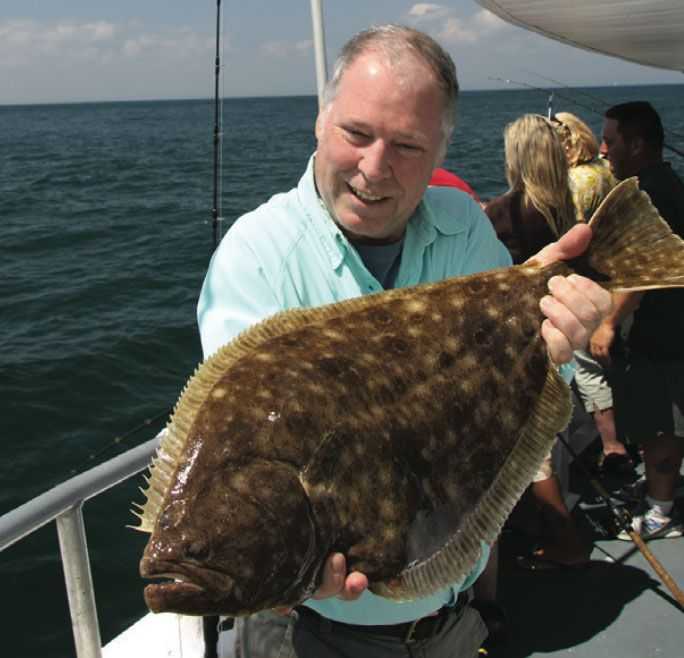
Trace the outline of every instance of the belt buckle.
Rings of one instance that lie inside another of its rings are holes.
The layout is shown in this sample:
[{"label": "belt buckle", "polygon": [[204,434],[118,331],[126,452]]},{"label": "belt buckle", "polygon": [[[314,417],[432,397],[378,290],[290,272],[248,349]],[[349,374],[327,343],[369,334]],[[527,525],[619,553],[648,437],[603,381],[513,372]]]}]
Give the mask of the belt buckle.
[{"label": "belt buckle", "polygon": [[410,624],[404,640],[404,644],[411,644],[415,642],[414,633],[415,635],[415,630],[422,618],[418,618],[420,619],[413,620]]}]

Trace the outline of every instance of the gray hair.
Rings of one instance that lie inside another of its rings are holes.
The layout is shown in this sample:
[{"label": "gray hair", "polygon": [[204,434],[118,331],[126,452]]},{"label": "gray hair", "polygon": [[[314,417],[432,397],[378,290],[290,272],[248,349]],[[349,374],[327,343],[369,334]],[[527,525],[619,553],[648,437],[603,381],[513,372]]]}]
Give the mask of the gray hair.
[{"label": "gray hair", "polygon": [[343,47],[335,63],[332,77],[326,85],[323,96],[323,105],[327,106],[335,97],[343,74],[359,56],[370,51],[376,51],[385,55],[388,62],[395,64],[404,60],[410,54],[422,61],[431,69],[444,95],[444,109],[442,123],[445,151],[455,126],[456,103],[459,89],[454,62],[448,53],[431,37],[425,33],[406,26],[388,24],[380,26],[375,26],[360,32],[351,38]]}]

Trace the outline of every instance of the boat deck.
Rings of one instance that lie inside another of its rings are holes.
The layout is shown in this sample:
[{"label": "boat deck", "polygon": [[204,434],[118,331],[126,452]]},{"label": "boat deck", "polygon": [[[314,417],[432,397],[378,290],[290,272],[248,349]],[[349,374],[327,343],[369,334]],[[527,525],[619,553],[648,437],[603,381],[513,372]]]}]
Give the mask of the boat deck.
[{"label": "boat deck", "polygon": [[[500,597],[508,617],[509,641],[506,647],[492,649],[488,655],[504,658],[571,656],[575,658],[656,658],[684,656],[684,619],[682,610],[639,551],[631,542],[603,539],[595,541],[590,567],[582,569],[526,572],[515,565],[504,549],[501,564]],[[680,587],[684,584],[683,538],[652,540],[647,545]]]}]

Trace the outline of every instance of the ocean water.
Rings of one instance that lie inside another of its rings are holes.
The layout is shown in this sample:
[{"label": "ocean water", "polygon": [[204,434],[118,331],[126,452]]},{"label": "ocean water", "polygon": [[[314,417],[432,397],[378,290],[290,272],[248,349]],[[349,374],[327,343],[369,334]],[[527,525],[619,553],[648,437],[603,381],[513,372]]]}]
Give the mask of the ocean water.
[{"label": "ocean water", "polygon": [[[0,515],[65,479],[154,436],[201,356],[195,323],[195,301],[213,248],[211,231],[213,104],[211,100],[0,107],[0,413],[4,456],[0,463]],[[229,99],[223,103],[224,129],[222,203],[227,224],[276,193],[294,187],[313,149],[316,99],[312,97]],[[1,553],[3,655],[12,657],[73,656],[73,646],[54,523]],[[146,537],[124,527],[134,520],[128,511],[141,481],[136,478],[85,505],[86,529],[104,643],[145,613],[137,565]],[[457,130],[445,164],[471,183],[484,199],[505,191],[502,130],[505,124],[526,112],[546,112],[548,92],[526,89],[462,93]],[[680,86],[556,89],[553,108],[576,112],[599,132],[602,109],[616,102],[648,98],[662,114],[669,143],[684,151],[684,85]],[[684,176],[684,159],[665,153],[680,174]]]}]

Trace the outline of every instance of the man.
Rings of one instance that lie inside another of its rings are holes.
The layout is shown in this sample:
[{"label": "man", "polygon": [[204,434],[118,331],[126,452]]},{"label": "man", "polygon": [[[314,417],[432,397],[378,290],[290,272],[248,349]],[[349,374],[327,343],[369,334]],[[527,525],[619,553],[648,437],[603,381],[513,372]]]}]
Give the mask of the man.
[{"label": "man", "polygon": [[[454,111],[458,87],[453,62],[438,44],[421,32],[397,26],[384,26],[360,33],[343,48],[315,125],[318,147],[296,189],[277,197],[239,219],[223,240],[210,265],[199,302],[198,317],[205,356],[209,354],[246,327],[282,309],[323,304],[391,288],[426,282],[510,264],[510,257],[476,202],[464,193],[446,188],[427,188],[433,169],[442,163],[454,124]],[[425,657],[475,656],[486,631],[477,613],[466,605],[463,594],[482,570],[489,551],[483,546],[480,562],[463,582],[456,583],[432,596],[403,604],[370,594],[365,574],[347,571],[344,554],[333,554],[327,561],[318,593],[298,608],[293,641],[298,657],[378,656],[407,655],[411,645],[419,642]],[[558,363],[570,360],[573,350],[585,343],[610,306],[610,295],[583,277],[552,278],[549,293],[540,304],[546,318],[541,329],[552,358]],[[545,261],[574,256],[585,248],[590,232],[585,225],[539,255]]]},{"label": "man", "polygon": [[[645,536],[680,537],[683,526],[673,510],[674,493],[684,453],[684,290],[663,290],[616,295],[613,311],[591,339],[591,352],[605,363],[610,362],[610,353],[620,322],[635,309],[634,318],[627,342],[628,355],[625,363],[617,368],[614,385],[618,423],[624,424],[623,432],[634,441],[642,443],[646,478],[646,506],[634,519],[634,529]],[[615,176],[620,180],[638,175],[640,188],[648,193],[653,203],[675,233],[684,237],[684,183],[662,158],[664,136],[660,117],[650,103],[639,101],[614,106],[605,113],[601,154],[608,159]],[[629,535],[624,531],[619,537],[629,540]]]}]

